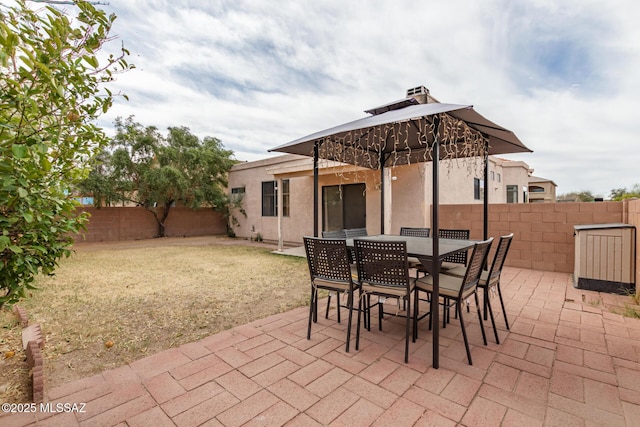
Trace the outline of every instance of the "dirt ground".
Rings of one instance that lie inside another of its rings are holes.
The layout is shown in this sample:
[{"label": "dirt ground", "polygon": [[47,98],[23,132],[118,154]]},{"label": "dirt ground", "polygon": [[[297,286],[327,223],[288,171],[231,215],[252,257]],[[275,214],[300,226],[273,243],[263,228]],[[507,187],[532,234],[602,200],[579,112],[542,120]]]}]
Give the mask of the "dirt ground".
[{"label": "dirt ground", "polygon": [[[59,385],[125,364],[168,348],[195,341],[220,331],[308,303],[308,271],[305,259],[272,254],[275,245],[223,237],[195,237],[191,238],[170,238],[123,242],[78,244],[72,257],[62,261],[55,277],[38,279],[37,285],[40,289],[19,304],[27,311],[31,324],[40,323],[45,339],[45,391]],[[1,310],[0,318],[0,402],[26,402],[30,399],[26,357],[22,348],[19,326],[11,310]]]}]

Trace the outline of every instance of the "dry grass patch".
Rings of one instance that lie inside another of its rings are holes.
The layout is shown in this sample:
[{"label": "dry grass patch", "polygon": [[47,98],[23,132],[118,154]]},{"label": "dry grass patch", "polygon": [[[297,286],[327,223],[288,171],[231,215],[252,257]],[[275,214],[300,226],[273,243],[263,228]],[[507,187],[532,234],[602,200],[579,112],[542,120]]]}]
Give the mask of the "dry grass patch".
[{"label": "dry grass patch", "polygon": [[47,388],[125,364],[148,355],[211,335],[217,332],[308,303],[308,272],[305,259],[271,254],[270,249],[226,244],[229,240],[212,238],[208,240],[188,239],[163,239],[123,244],[79,245],[72,257],[63,261],[55,276],[38,281],[40,290],[22,304],[29,314],[32,323],[40,323],[45,337],[45,379]]},{"label": "dry grass patch", "polygon": [[25,402],[29,399],[30,388],[26,358],[26,354],[22,347],[21,328],[15,315],[9,308],[3,308],[0,313],[0,402],[20,403]]}]

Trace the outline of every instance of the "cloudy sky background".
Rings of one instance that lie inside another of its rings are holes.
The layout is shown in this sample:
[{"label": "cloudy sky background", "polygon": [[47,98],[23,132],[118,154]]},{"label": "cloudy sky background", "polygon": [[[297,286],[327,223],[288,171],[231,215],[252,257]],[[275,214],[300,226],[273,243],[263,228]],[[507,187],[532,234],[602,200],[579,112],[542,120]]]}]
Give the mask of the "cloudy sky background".
[{"label": "cloudy sky background", "polygon": [[155,125],[164,132],[168,126],[187,126],[198,136],[215,136],[241,160],[255,160],[272,156],[267,150],[305,135],[365,116],[364,110],[404,97],[406,89],[424,84],[440,102],[469,104],[486,117],[511,130],[535,153],[503,157],[526,161],[534,170],[534,175],[554,180],[560,193],[587,190],[606,198],[612,189],[640,184],[640,155],[636,146],[640,131],[640,42],[640,12],[634,0],[519,0],[378,1],[340,0],[305,1],[241,0],[111,0],[102,8],[119,16],[112,34],[131,51],[130,61],[138,68],[117,78],[113,88],[127,93],[131,101],[119,100],[101,122],[109,128],[115,118],[133,115],[142,125]]}]

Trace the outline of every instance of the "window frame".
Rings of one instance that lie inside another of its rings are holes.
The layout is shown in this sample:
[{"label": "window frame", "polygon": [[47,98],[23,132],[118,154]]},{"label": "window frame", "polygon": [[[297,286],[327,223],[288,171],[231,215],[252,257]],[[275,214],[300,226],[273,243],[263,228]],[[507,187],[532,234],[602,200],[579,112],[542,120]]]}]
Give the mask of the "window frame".
[{"label": "window frame", "polygon": [[518,202],[519,186],[517,185],[507,185],[506,188],[506,203],[513,203],[517,204]]},{"label": "window frame", "polygon": [[[290,217],[290,179],[282,179],[282,213],[283,217]],[[277,195],[277,188],[276,190],[276,197]]]},{"label": "window frame", "polygon": [[484,196],[484,180],[479,178],[474,178],[474,200],[483,200]]},{"label": "window frame", "polygon": [[273,180],[271,181],[263,181],[261,187],[261,208],[263,217],[276,217],[278,213],[277,194],[277,181]]}]

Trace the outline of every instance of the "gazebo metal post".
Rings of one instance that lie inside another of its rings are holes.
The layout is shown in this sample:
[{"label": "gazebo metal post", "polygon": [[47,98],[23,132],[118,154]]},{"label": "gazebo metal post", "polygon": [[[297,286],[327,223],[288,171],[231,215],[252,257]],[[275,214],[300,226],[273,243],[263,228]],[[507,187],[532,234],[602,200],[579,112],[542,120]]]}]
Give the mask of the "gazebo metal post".
[{"label": "gazebo metal post", "polygon": [[432,165],[433,169],[432,186],[432,250],[433,254],[432,261],[433,283],[433,289],[430,309],[431,313],[433,329],[433,348],[432,365],[434,369],[439,369],[439,274],[440,270],[439,251],[439,148],[439,135],[440,115],[434,116],[435,133],[432,152]]},{"label": "gazebo metal post", "polygon": [[319,149],[318,140],[314,144],[313,170],[314,184],[314,214],[313,216],[314,224],[313,228],[314,232],[314,238],[319,236],[318,228],[319,216],[319,176],[318,167],[319,153]]},{"label": "gazebo metal post", "polygon": [[485,149],[484,162],[485,166],[484,171],[484,196],[483,219],[483,240],[488,240],[488,212],[489,194],[488,190],[489,174],[489,165],[488,142],[488,137],[485,140]]},{"label": "gazebo metal post", "polygon": [[385,235],[385,177],[385,173],[384,168],[387,158],[382,151],[379,154],[380,184],[381,192],[381,220],[380,233]]}]

